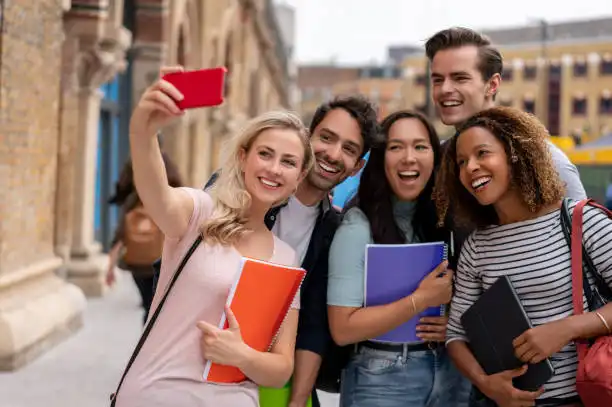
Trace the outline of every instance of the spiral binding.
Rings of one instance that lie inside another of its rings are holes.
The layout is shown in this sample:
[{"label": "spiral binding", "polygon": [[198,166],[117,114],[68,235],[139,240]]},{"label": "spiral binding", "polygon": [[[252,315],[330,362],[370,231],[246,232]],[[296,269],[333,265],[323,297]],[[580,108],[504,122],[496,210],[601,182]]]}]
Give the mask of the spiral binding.
[{"label": "spiral binding", "polygon": [[[443,257],[442,255],[443,261],[449,260],[448,259],[449,249],[449,245],[445,243],[443,246]],[[440,307],[441,316],[442,315],[446,315],[447,307],[444,303]],[[452,234],[451,236],[451,245],[452,243]]]},{"label": "spiral binding", "polygon": [[[285,315],[282,320],[276,333],[272,339],[269,346],[267,350],[269,353],[276,342],[280,333],[282,327],[288,315],[291,310],[291,305],[289,305],[285,314]],[[294,296],[301,292],[301,287],[305,278],[306,274],[307,273],[304,273],[301,279],[295,294]],[[295,299],[292,299],[292,304],[294,300]]]}]

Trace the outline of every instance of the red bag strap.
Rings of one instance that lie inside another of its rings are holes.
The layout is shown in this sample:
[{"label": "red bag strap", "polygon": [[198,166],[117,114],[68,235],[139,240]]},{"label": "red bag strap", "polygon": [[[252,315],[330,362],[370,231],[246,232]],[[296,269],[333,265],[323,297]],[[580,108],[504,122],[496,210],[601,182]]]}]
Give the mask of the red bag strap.
[{"label": "red bag strap", "polygon": [[[583,300],[583,253],[582,248],[583,226],[583,217],[584,207],[587,205],[593,206],[603,210],[606,214],[610,215],[610,211],[606,208],[591,199],[587,198],[577,203],[573,211],[572,218],[571,243],[571,250],[572,288],[572,295],[574,315],[580,315],[584,313]],[[588,348],[586,341],[577,341],[578,358],[580,362],[585,358]]]},{"label": "red bag strap", "polygon": [[584,199],[576,204],[573,210],[572,217],[571,240],[571,259],[572,281],[572,294],[574,315],[580,315],[584,313],[583,302],[583,263],[582,248],[583,214],[584,207],[589,203],[590,199]]}]

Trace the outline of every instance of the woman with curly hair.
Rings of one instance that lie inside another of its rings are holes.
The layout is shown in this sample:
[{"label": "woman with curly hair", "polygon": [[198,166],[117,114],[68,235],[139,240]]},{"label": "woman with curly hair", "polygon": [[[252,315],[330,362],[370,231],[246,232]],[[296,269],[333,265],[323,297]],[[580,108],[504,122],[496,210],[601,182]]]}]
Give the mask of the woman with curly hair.
[{"label": "woman with curly hair", "polygon": [[[561,228],[560,210],[564,188],[555,170],[547,144],[548,131],[534,116],[511,108],[497,107],[477,114],[465,123],[449,143],[446,159],[442,163],[436,197],[439,217],[443,219],[452,200],[455,221],[477,228],[464,243],[456,271],[455,292],[451,303],[447,337],[447,348],[456,365],[477,388],[472,397],[472,406],[526,406],[535,405],[558,406],[581,405],[575,387],[577,363],[575,341],[607,334],[607,325],[612,324],[612,305],[578,316],[573,316],[570,251]],[[550,357],[555,371],[554,376],[536,392],[521,391],[513,387],[512,378],[524,374],[526,367],[487,376],[466,345],[467,338],[459,318],[499,277],[506,275],[510,279],[534,327],[513,340],[516,356],[527,365]],[[597,269],[608,285],[612,287],[612,257],[608,254],[612,249],[612,222],[605,213],[595,207],[587,207],[584,212],[583,242]],[[570,212],[576,203],[570,202]]]}]

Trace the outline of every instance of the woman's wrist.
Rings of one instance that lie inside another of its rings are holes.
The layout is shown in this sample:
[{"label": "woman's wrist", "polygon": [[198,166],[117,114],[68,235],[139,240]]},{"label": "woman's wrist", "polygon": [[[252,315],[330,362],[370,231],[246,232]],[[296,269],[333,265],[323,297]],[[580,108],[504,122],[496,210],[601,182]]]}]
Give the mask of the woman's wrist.
[{"label": "woman's wrist", "polygon": [[[608,334],[608,330],[609,322],[605,319],[605,316],[602,312],[590,312],[579,315],[569,316],[562,321],[565,326],[565,331],[568,332],[569,341],[581,339],[588,339]],[[602,320],[604,317],[604,321],[608,322],[608,326],[606,326]]]},{"label": "woman's wrist", "polygon": [[423,311],[426,307],[424,306],[422,296],[414,292],[414,293],[410,295],[411,305],[412,303],[414,313],[417,314]]},{"label": "woman's wrist", "polygon": [[248,370],[253,363],[253,361],[257,355],[257,351],[252,348],[245,343],[242,343],[240,347],[236,351],[236,362],[235,366],[242,371]]}]

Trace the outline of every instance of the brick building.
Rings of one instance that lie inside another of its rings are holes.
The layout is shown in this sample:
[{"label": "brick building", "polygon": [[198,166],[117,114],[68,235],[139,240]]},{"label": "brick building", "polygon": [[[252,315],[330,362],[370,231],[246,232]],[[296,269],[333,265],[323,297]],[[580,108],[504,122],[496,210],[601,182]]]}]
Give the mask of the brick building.
[{"label": "brick building", "polygon": [[0,184],[0,370],[11,370],[19,367],[80,326],[87,295],[102,295],[106,289],[103,277],[108,264],[104,250],[116,225],[117,211],[105,203],[123,164],[129,155],[127,132],[130,112],[145,88],[157,77],[161,65],[184,64],[188,69],[224,65],[229,68],[226,103],[219,108],[190,111],[181,122],[163,132],[163,146],[179,165],[185,179],[192,185],[201,185],[216,165],[219,146],[223,139],[248,117],[269,109],[288,105],[286,56],[278,42],[280,38],[271,0],[21,0],[0,3]]},{"label": "brick building", "polygon": [[401,100],[401,90],[403,83],[401,67],[391,63],[379,66],[338,66],[333,64],[327,65],[304,65],[298,68],[298,86],[300,90],[300,105],[299,109],[305,121],[308,122],[319,105],[335,96],[361,94],[372,100],[378,108],[380,117],[383,118],[391,112],[397,109]]}]

